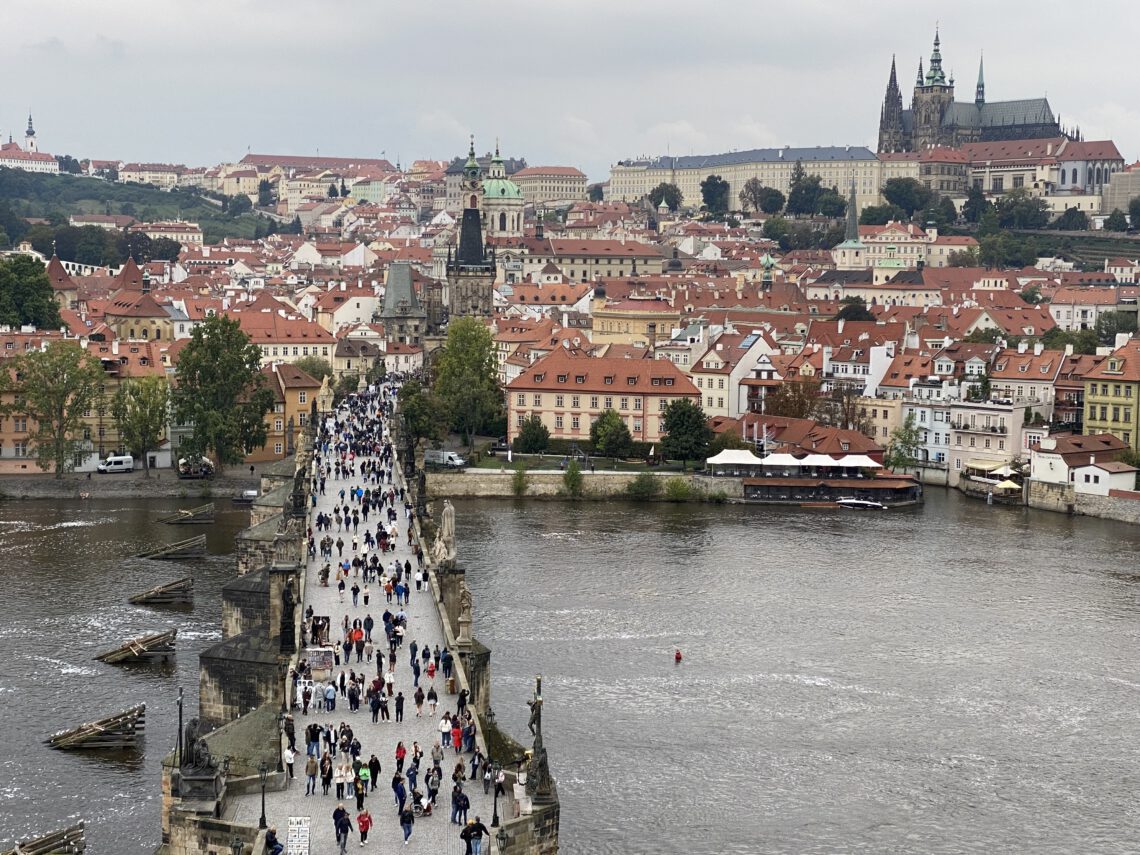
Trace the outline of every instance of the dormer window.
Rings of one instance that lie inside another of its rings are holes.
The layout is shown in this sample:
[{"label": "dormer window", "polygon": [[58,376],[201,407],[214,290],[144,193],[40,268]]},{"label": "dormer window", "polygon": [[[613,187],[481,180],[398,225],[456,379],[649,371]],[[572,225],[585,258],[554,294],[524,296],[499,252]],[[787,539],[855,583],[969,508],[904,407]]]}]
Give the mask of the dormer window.
[{"label": "dormer window", "polygon": [[632,386],[636,385],[637,380],[636,376],[632,376],[627,378],[627,385]]},{"label": "dormer window", "polygon": [[557,380],[559,383],[563,383],[567,382],[567,376],[566,374],[562,374],[557,376]]},{"label": "dormer window", "polygon": [[614,380],[614,378],[611,374],[610,376],[606,376],[604,379],[604,383],[607,385],[612,385]]},{"label": "dormer window", "polygon": [[541,373],[540,374],[536,374],[534,378],[535,382],[540,383],[544,381],[545,374]]},{"label": "dormer window", "polygon": [[575,384],[584,384],[585,380],[584,375],[576,375],[575,380]]}]

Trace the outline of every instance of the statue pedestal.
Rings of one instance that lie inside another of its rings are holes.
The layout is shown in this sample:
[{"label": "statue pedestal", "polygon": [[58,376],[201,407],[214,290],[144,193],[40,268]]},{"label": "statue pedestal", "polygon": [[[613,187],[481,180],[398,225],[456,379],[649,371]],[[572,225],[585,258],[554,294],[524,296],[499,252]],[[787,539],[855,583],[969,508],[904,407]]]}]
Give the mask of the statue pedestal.
[{"label": "statue pedestal", "polygon": [[464,652],[469,652],[472,644],[472,640],[470,628],[471,624],[471,619],[470,614],[462,611],[458,618],[459,630],[457,641],[460,650]]}]

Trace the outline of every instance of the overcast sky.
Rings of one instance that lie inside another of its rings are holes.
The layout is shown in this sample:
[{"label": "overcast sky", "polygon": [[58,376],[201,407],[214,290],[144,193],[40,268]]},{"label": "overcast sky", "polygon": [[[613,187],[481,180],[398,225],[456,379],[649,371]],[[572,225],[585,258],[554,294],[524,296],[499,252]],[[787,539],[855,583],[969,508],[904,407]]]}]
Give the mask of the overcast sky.
[{"label": "overcast sky", "polygon": [[[21,138],[30,107],[42,149],[55,154],[206,165],[240,159],[247,151],[329,155],[441,159],[464,153],[469,132],[483,153],[501,137],[503,152],[539,164],[577,165],[594,180],[605,179],[613,161],[645,154],[688,154],[782,145],[875,145],[880,105],[893,52],[907,103],[919,57],[929,57],[937,12],[912,4],[836,0],[680,2],[676,0],[306,0],[0,0],[0,80],[0,132]],[[1140,156],[1140,103],[1135,96],[1133,51],[1138,15],[1131,0],[1097,0],[1080,13],[1070,4],[1037,0],[967,0],[943,6],[941,28],[944,68],[956,72],[958,100],[972,101],[980,51],[984,51],[988,100],[1046,96],[1065,124],[1079,123],[1087,139],[1112,138],[1128,162]]]}]

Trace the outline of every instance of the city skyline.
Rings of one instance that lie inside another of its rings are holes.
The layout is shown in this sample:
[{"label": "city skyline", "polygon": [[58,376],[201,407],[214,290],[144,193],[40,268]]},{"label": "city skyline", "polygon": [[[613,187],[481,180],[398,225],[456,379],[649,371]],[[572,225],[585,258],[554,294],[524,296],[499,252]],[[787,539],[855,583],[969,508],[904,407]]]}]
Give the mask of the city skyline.
[{"label": "city skyline", "polygon": [[[75,2],[35,3],[19,0],[4,8],[5,29],[17,37],[0,59],[0,74],[21,83],[0,100],[0,134],[20,138],[30,109],[45,151],[76,156],[208,165],[240,159],[247,151],[377,157],[408,164],[415,158],[447,159],[461,154],[471,133],[481,153],[500,140],[505,154],[526,157],[530,163],[580,166],[592,181],[605,180],[612,162],[630,157],[713,153],[760,147],[875,144],[881,95],[894,54],[902,83],[911,80],[939,25],[945,66],[955,74],[959,99],[971,99],[980,53],[985,53],[987,93],[993,99],[1045,95],[1066,126],[1080,126],[1085,137],[1115,139],[1127,162],[1136,158],[1140,111],[1129,106],[1126,76],[1112,74],[1103,57],[1125,56],[1126,28],[1103,27],[1095,70],[1071,55],[1072,31],[1028,3],[958,6],[954,18],[899,17],[893,8],[871,7],[851,16],[849,5],[821,1],[772,12],[743,5],[705,10],[685,25],[680,4],[631,1],[616,9],[592,0],[540,9],[512,2],[482,3],[477,9],[450,1],[430,7],[388,9],[349,0],[322,14],[323,27],[314,28],[314,5],[295,2],[198,3],[191,19],[173,1],[148,4],[115,0],[94,8]],[[1102,21],[1128,14],[1123,2],[1097,6]],[[973,24],[986,14],[985,34]]]}]

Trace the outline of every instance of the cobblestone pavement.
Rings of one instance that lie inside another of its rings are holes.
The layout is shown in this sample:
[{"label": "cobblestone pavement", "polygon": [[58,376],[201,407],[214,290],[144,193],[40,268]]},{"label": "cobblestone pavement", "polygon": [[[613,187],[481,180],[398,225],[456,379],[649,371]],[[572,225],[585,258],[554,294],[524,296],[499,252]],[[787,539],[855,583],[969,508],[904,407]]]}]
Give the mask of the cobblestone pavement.
[{"label": "cobblestone pavement", "polygon": [[[467,848],[459,836],[461,826],[450,822],[451,773],[459,759],[463,759],[469,775],[471,753],[456,755],[452,747],[445,748],[440,789],[434,815],[416,820],[410,842],[404,846],[391,784],[395,766],[395,747],[402,740],[410,756],[413,742],[418,742],[426,755],[421,764],[420,783],[430,765],[430,751],[439,738],[438,724],[444,712],[453,712],[456,698],[446,692],[446,682],[439,673],[434,681],[440,704],[433,716],[425,703],[423,717],[417,718],[412,696],[415,692],[408,648],[413,639],[420,646],[445,647],[438,611],[430,591],[413,590],[406,611],[409,620],[404,644],[397,652],[395,691],[405,694],[404,722],[395,722],[394,704],[388,703],[393,720],[372,723],[370,710],[362,700],[359,712],[349,712],[347,700],[338,695],[334,712],[316,712],[311,708],[307,717],[294,709],[298,754],[294,765],[296,776],[284,791],[266,793],[266,815],[269,826],[277,828],[280,841],[286,842],[289,817],[310,817],[310,855],[333,855],[338,852],[331,814],[337,806],[334,784],[326,797],[321,792],[319,776],[316,795],[306,796],[304,730],[311,720],[335,725],[347,721],[362,745],[361,758],[366,762],[373,752],[383,765],[375,787],[364,801],[375,822],[362,848],[356,830],[350,835],[349,851],[375,851],[462,855]],[[377,625],[372,638],[379,638],[378,651],[386,667],[387,654],[381,616],[388,606],[383,591],[372,591],[370,604],[354,607],[349,589],[340,601],[333,576],[328,587],[320,587],[318,572],[323,563],[319,558],[308,561],[304,608],[311,605],[315,615],[331,617],[333,639],[340,638],[340,626],[346,613],[353,619],[371,614]],[[482,780],[468,781],[464,788],[471,801],[468,819],[479,818],[490,829],[492,816],[492,797],[483,793]],[[328,480],[310,519],[320,511],[330,513],[339,502],[339,491],[362,482]],[[260,794],[236,798],[234,820],[256,825],[260,815]],[[397,550],[384,555],[383,564],[391,565],[393,557],[416,564],[413,548],[406,543],[406,523],[402,511],[398,524],[402,532]],[[373,663],[352,663],[347,667],[375,675],[375,654]],[[356,828],[355,797],[342,800]],[[342,533],[346,555],[351,555],[351,535]],[[372,512],[366,525],[375,532],[378,517]],[[495,844],[485,838],[481,850],[487,855]],[[426,691],[431,681],[422,673],[420,683]],[[397,475],[397,491],[404,481]],[[332,534],[334,542],[338,535],[334,524]],[[366,524],[361,520],[361,538]]]}]

